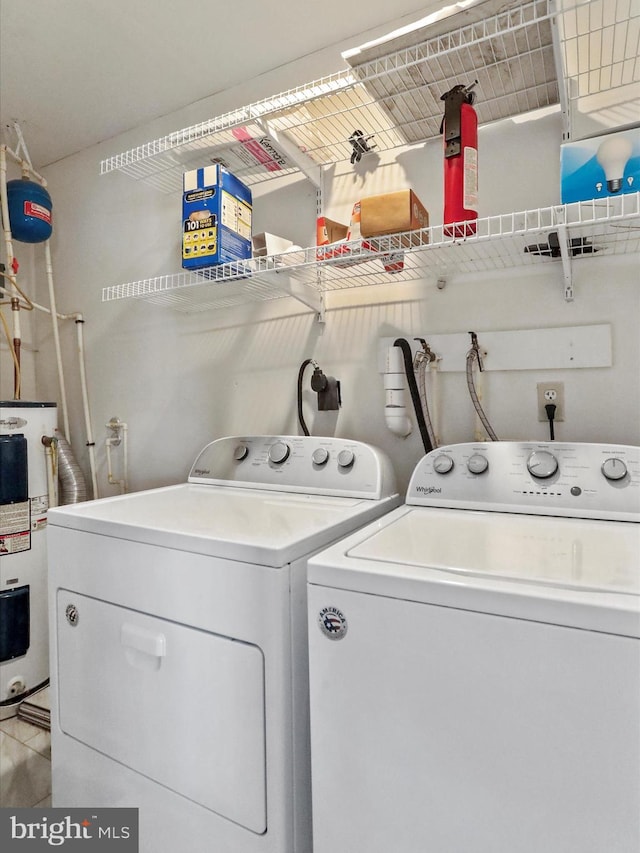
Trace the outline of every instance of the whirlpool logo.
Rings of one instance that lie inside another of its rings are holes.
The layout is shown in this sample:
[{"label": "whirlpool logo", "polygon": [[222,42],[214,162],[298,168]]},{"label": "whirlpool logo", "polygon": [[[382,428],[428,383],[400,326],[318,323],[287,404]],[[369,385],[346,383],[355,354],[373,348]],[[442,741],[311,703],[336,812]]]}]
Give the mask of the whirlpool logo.
[{"label": "whirlpool logo", "polygon": [[427,487],[418,485],[415,490],[420,494],[428,495],[435,494],[439,494],[442,492],[442,488],[431,487]]},{"label": "whirlpool logo", "polygon": [[0,849],[20,851],[20,843],[25,851],[41,851],[64,846],[66,850],[99,851],[112,851],[116,853],[138,853],[138,808],[93,809],[89,810],[51,808],[47,809],[0,809]]}]

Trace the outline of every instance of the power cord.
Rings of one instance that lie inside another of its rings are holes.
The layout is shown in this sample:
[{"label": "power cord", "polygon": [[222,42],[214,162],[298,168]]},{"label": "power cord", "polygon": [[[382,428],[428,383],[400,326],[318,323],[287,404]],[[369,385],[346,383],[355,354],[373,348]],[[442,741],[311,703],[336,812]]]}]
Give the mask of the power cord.
[{"label": "power cord", "polygon": [[545,405],[545,409],[549,423],[550,439],[552,442],[555,438],[554,431],[554,422],[556,410],[557,409],[556,405],[551,403]]},{"label": "power cord", "polygon": [[304,419],[302,407],[302,383],[305,370],[312,363],[317,371],[319,367],[313,359],[306,359],[301,365],[298,372],[297,389],[297,409],[299,422],[305,436],[309,436],[310,434]]}]

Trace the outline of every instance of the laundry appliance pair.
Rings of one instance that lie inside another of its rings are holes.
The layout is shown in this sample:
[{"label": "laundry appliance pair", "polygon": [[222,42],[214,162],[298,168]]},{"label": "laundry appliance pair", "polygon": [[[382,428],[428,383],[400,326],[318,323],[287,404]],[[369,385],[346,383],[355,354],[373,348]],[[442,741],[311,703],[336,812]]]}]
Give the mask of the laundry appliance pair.
[{"label": "laundry appliance pair", "polygon": [[185,484],[52,510],[49,529],[53,707],[51,720],[54,806],[127,806],[139,808],[141,852],[181,849],[243,853],[360,853],[450,853],[455,849],[486,853],[595,853],[605,849],[636,853],[640,836],[640,449],[616,445],[498,442],[441,447],[419,460],[402,507],[387,458],[368,445],[335,438],[256,436],[214,440],[198,457]]}]

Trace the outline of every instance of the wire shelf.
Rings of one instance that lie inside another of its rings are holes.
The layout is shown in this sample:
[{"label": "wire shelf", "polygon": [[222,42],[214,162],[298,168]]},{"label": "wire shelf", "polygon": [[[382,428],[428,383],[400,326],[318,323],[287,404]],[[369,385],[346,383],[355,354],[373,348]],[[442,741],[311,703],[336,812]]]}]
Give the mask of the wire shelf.
[{"label": "wire shelf", "polygon": [[198,272],[182,272],[104,288],[101,296],[104,302],[131,298],[140,298],[187,313],[292,296],[291,280],[316,293],[380,284],[386,284],[544,264],[579,261],[588,257],[640,253],[640,192],[582,202],[477,219],[475,234],[462,238],[447,236],[443,226],[341,244],[342,256],[326,257],[327,250],[315,247],[208,268]]},{"label": "wire shelf", "polygon": [[568,109],[574,125],[580,115],[591,117],[601,129],[614,128],[637,123],[640,111],[640,3],[636,0],[557,0],[558,13],[559,47],[564,76]]},{"label": "wire shelf", "polygon": [[[588,114],[606,128],[637,122],[640,111],[640,0],[482,0],[450,15],[443,13],[343,55],[350,68],[157,139],[101,162],[102,175],[118,169],[165,192],[181,192],[183,171],[219,161],[248,185],[302,171],[319,185],[322,166],[348,159],[354,151],[349,137],[359,128],[380,152],[438,137],[443,109],[441,97],[453,84],[477,81],[477,112],[481,124],[561,102],[565,117]],[[566,299],[572,298],[571,263],[590,256],[639,252],[640,225],[637,194],[620,197],[478,219],[476,233],[463,239],[448,237],[442,226],[343,246],[349,257],[325,258],[315,248],[192,272],[182,272],[103,289],[103,301],[135,297],[189,312],[295,295],[312,308],[324,291],[559,262],[563,263]]]},{"label": "wire shelf", "polygon": [[636,123],[640,110],[640,4],[635,0],[534,0],[526,3],[485,0],[442,19],[423,23],[394,37],[344,54],[350,68],[186,128],[101,161],[101,175],[118,170],[167,192],[181,191],[183,171],[219,161],[248,185],[304,171],[306,162],[322,166],[348,159],[353,150],[348,139],[356,128],[373,137],[378,152],[439,137],[443,108],[441,97],[454,83],[478,81],[476,110],[481,124],[562,102],[570,125],[574,116],[589,115],[606,129]]},{"label": "wire shelf", "polygon": [[189,272],[167,275],[103,289],[103,301],[133,297],[144,298],[150,302],[185,313],[195,313],[212,309],[221,309],[254,302],[265,301],[282,298],[285,294],[276,290],[268,283],[253,276],[253,271],[249,269],[243,279],[238,271],[232,276],[216,278],[200,275],[194,272]]},{"label": "wire shelf", "polygon": [[361,49],[350,68],[176,132],[102,161],[101,174],[119,170],[168,192],[181,191],[183,171],[219,161],[248,185],[299,171],[298,157],[320,166],[348,159],[353,150],[348,139],[356,128],[375,136],[375,148],[380,151],[439,137],[443,108],[441,97],[454,83],[478,81],[478,116],[481,124],[557,103],[559,94],[553,43],[551,0],[510,3],[505,12],[503,0],[486,0],[439,23],[414,30],[411,35],[385,45],[385,56],[374,50]]},{"label": "wire shelf", "polygon": [[[478,99],[475,107],[480,124],[558,103],[559,93],[554,53],[551,6],[546,0],[514,5],[504,11],[505,3],[487,1],[425,28],[414,29],[392,40],[397,49],[393,54],[379,55],[390,46],[385,42],[358,50],[355,54],[356,63],[347,55],[355,75],[387,112],[394,126],[402,130],[406,143],[416,143],[439,136],[443,108],[441,97],[455,82],[468,84],[477,80]],[[456,29],[446,29],[459,18],[468,22]],[[424,41],[425,32],[432,36]]]}]

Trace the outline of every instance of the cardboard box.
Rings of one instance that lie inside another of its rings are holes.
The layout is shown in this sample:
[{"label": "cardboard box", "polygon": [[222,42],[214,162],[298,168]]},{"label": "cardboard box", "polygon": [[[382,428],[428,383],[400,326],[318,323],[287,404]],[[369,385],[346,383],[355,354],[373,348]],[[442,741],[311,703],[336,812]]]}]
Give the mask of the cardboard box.
[{"label": "cardboard box", "polygon": [[320,246],[325,245],[345,239],[348,231],[348,226],[342,223],[329,219],[328,217],[320,216],[317,220],[316,246]]},{"label": "cardboard box", "polygon": [[[363,237],[370,237],[386,235],[420,229],[425,229],[429,227],[429,213],[412,190],[403,190],[396,192],[361,198],[360,230]],[[411,245],[409,240],[406,245]]]},{"label": "cardboard box", "polygon": [[218,163],[202,168],[185,172],[183,178],[183,195],[182,216],[183,220],[182,265],[184,269],[196,269],[251,258],[252,195],[250,189]]},{"label": "cardboard box", "polygon": [[268,256],[283,253],[293,246],[293,241],[265,232],[252,236],[253,257],[259,257]]},{"label": "cardboard box", "polygon": [[[316,256],[317,260],[333,260],[336,266],[344,267],[367,261],[366,254],[369,249],[368,244],[361,239],[360,226],[360,201],[353,205],[350,223],[348,227],[322,216],[317,218],[317,247]],[[336,238],[330,241],[329,237]]]},{"label": "cardboard box", "polygon": [[349,230],[348,226],[323,216],[318,216],[316,226],[316,245],[318,248],[316,255],[317,260],[324,260],[336,257],[336,251],[338,256],[343,253],[343,246]]},{"label": "cardboard box", "polygon": [[640,127],[629,130],[620,131],[561,145],[561,203],[569,203],[600,198],[617,196],[640,191]]},{"label": "cardboard box", "polygon": [[[360,226],[361,216],[361,204],[358,200],[353,206],[349,228],[320,216],[317,221],[317,239],[318,247],[316,253],[317,260],[330,260],[338,267],[346,267],[370,261],[373,254],[378,256],[386,272],[395,273],[404,270],[404,252],[397,252],[378,254],[378,247],[375,240],[366,240],[362,238]],[[347,232],[343,238],[330,242],[329,235],[342,234],[343,231]],[[326,226],[327,222],[339,227],[335,230]]]}]

